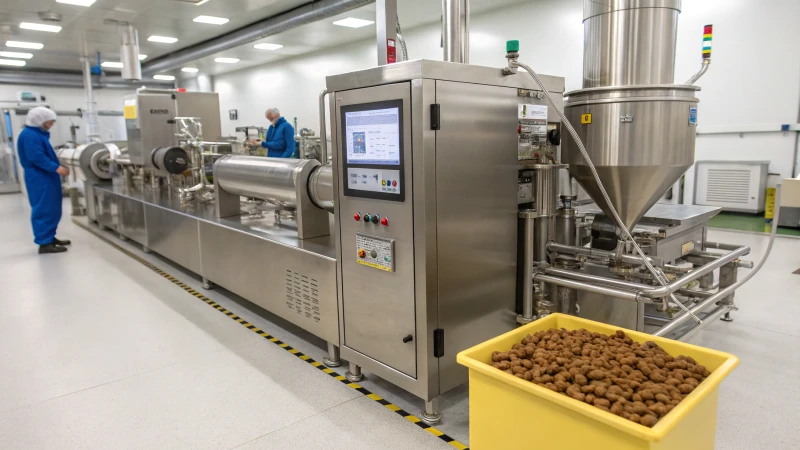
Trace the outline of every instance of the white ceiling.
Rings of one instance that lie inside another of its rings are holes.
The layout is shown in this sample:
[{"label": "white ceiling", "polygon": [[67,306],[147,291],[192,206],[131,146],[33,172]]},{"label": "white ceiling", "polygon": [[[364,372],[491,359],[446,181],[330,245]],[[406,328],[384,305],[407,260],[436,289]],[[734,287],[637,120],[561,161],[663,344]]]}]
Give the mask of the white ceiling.
[{"label": "white ceiling", "polygon": [[[0,0],[0,50],[22,51],[35,53],[26,66],[31,69],[80,70],[80,57],[85,39],[89,54],[93,55],[99,51],[104,61],[119,61],[119,40],[115,26],[103,24],[108,19],[131,22],[139,31],[140,53],[148,55],[149,60],[220,35],[307,3],[309,0],[211,0],[199,6],[180,0],[97,0],[90,8],[58,3],[54,0]],[[369,38],[375,35],[375,26],[353,29],[332,25],[334,21],[347,17],[375,20],[375,5],[371,4],[330,19],[299,27],[258,41],[204,58],[192,64],[207,73],[219,74]],[[398,15],[404,30],[441,20],[441,0],[398,0]],[[61,22],[53,23],[64,27],[60,33],[52,33],[19,29],[19,22],[52,23],[42,21],[36,14],[41,11],[51,11],[63,14]],[[472,15],[501,6],[520,2],[520,0],[471,0]],[[16,40],[44,43],[44,50],[6,49],[6,40]],[[197,24],[191,20],[200,14],[231,19],[224,25]],[[179,38],[175,44],[161,44],[146,41],[151,34]],[[281,49],[273,51],[256,50],[252,46],[260,41],[285,45]],[[220,56],[240,58],[238,64],[221,64],[213,61]]]}]

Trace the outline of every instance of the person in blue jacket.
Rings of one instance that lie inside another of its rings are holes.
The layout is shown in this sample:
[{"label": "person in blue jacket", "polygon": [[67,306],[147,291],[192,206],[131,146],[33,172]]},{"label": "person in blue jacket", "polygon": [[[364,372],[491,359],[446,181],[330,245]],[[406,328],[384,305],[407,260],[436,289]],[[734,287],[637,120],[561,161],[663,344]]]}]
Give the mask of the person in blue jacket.
[{"label": "person in blue jacket", "polygon": [[69,170],[59,164],[58,158],[49,141],[49,131],[55,124],[57,114],[48,108],[40,106],[30,110],[26,118],[25,127],[18,137],[17,147],[20,163],[24,170],[24,179],[30,205],[32,209],[31,219],[35,243],[39,245],[39,254],[67,252],[65,245],[69,245],[70,241],[56,239],[56,232],[62,213],[61,176],[69,175]]},{"label": "person in blue jacket", "polygon": [[294,157],[296,148],[295,135],[295,131],[292,125],[281,116],[278,108],[271,108],[266,111],[265,116],[271,123],[265,139],[260,145],[268,151],[267,157],[290,158]]}]

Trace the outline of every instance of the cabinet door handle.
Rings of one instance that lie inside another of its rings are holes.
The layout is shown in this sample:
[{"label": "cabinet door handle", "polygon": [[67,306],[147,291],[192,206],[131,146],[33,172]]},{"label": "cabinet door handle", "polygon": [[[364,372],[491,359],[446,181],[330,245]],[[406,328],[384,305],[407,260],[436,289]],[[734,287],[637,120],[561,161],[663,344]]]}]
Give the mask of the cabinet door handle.
[{"label": "cabinet door handle", "polygon": [[412,341],[413,340],[413,336],[409,334],[402,339],[404,343],[408,343]]}]

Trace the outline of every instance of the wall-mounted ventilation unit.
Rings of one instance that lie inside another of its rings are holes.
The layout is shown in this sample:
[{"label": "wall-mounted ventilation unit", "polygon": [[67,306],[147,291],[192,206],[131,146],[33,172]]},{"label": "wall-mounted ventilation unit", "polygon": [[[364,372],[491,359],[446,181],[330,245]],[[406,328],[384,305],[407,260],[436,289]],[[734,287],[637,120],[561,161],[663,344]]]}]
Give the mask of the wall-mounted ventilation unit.
[{"label": "wall-mounted ventilation unit", "polygon": [[696,166],[696,173],[695,204],[701,205],[718,206],[728,211],[759,213],[764,211],[769,161],[697,161]]}]

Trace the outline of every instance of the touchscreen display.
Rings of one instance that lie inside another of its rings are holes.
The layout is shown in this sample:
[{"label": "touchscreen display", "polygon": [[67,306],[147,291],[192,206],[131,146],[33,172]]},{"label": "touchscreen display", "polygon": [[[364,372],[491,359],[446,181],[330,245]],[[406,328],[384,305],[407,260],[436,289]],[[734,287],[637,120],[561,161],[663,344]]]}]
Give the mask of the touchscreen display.
[{"label": "touchscreen display", "polygon": [[395,107],[391,108],[345,112],[345,128],[346,156],[348,164],[377,165],[400,165],[400,108]]}]

